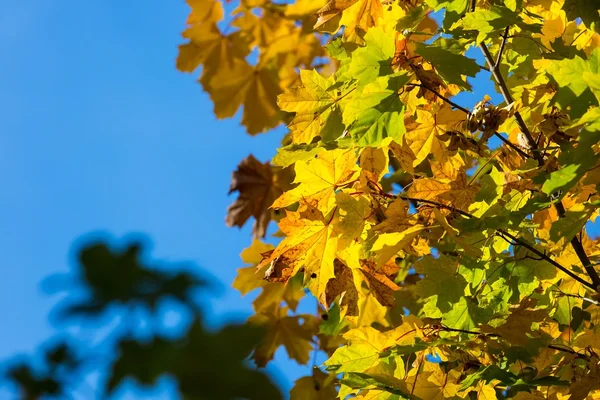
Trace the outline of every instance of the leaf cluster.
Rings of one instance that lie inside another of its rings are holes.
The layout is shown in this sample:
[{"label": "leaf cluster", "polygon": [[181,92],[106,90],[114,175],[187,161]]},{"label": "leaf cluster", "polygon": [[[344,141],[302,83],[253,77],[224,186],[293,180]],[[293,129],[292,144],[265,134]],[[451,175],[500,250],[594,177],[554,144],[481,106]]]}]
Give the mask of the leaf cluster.
[{"label": "leaf cluster", "polygon": [[[264,365],[281,345],[298,363],[307,364],[312,350],[323,351],[329,358],[320,369],[339,398],[389,399],[404,398],[596,398],[600,392],[598,322],[600,279],[595,267],[600,257],[600,242],[585,230],[599,213],[600,63],[599,8],[584,0],[521,1],[517,0],[339,0],[276,2],[242,0],[230,16],[225,16],[218,1],[207,2],[220,11],[200,23],[218,25],[226,20],[239,29],[226,36],[247,38],[241,54],[278,73],[276,98],[262,111],[277,110],[277,119],[268,123],[251,108],[265,100],[265,92],[259,93],[241,121],[249,128],[254,122],[264,129],[284,122],[290,130],[268,165],[245,159],[233,176],[259,174],[271,167],[272,180],[259,187],[277,185],[282,191],[255,216],[263,228],[267,214],[277,222],[279,242],[275,247],[256,240],[241,256],[248,265],[240,270],[234,285],[244,294],[260,288],[252,320],[271,332],[253,354],[257,365]],[[295,312],[306,291],[320,304],[316,316]],[[480,88],[484,79],[490,78],[504,101],[496,104]],[[201,82],[214,97],[215,93],[205,79],[215,65],[205,61]],[[190,2],[193,8],[185,38],[198,23],[196,2]],[[470,91],[480,102],[461,106],[461,94]],[[239,188],[240,199],[250,198],[260,185]],[[314,40],[311,53],[297,42],[296,30],[304,40]],[[301,392],[298,387],[291,392],[294,398],[329,398]],[[288,44],[277,60],[270,58],[282,40]],[[185,45],[180,49],[179,63],[189,58]],[[278,172],[291,170],[284,187]],[[239,75],[230,74],[232,87]]]}]

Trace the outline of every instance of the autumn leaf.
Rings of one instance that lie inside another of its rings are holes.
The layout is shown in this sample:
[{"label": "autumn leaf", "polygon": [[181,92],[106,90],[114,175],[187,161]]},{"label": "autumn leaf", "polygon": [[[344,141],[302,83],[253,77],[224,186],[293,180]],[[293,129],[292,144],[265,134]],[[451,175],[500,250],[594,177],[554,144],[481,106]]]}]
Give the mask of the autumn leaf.
[{"label": "autumn leaf", "polygon": [[228,226],[237,226],[242,227],[251,216],[255,218],[253,232],[256,237],[265,237],[268,224],[272,220],[270,206],[283,192],[286,186],[286,171],[274,171],[269,163],[260,163],[254,156],[250,155],[239,164],[237,169],[233,174],[229,194],[238,191],[239,195],[238,199],[228,208],[226,222]]},{"label": "autumn leaf", "polygon": [[277,105],[277,97],[281,92],[275,73],[268,69],[257,66],[253,67],[244,59],[233,58],[231,63],[219,63],[217,72],[207,77],[206,70],[200,80],[206,90],[210,95],[215,105],[214,112],[218,118],[228,118],[233,116],[242,105],[243,107],[242,123],[247,127],[248,133],[253,134],[260,133],[279,124],[280,111]]},{"label": "autumn leaf", "polygon": [[[277,246],[267,249],[258,244],[248,267],[239,270],[234,286],[244,293],[260,289],[253,308],[273,334],[257,353],[263,365],[281,345],[288,348],[292,357],[304,363],[310,348],[327,352],[326,371],[298,380],[291,397],[324,398],[321,383],[330,397],[365,399],[526,398],[584,398],[597,389],[595,322],[600,313],[595,304],[600,283],[595,266],[600,260],[600,242],[591,223],[600,215],[599,164],[600,41],[596,8],[580,0],[523,2],[512,0],[501,2],[457,0],[394,1],[366,0],[301,0],[278,4],[262,0],[242,0],[230,18],[212,1],[197,3],[184,35],[189,42],[181,46],[178,67],[186,72],[202,67],[201,83],[211,96],[217,117],[232,117],[243,107],[242,121],[252,134],[285,123],[288,128],[270,166],[259,164],[239,176],[240,201],[233,224],[241,225],[251,216],[266,222],[270,214],[260,202],[268,196],[278,214]],[[306,330],[294,310],[304,288],[319,302],[318,317],[310,317]],[[280,186],[275,167],[292,167],[296,177],[289,187]],[[482,75],[490,78],[492,87],[472,78]],[[283,332],[274,321],[287,321]]]},{"label": "autumn leaf", "polygon": [[418,110],[416,120],[407,125],[408,132],[405,136],[406,142],[413,152],[415,158],[412,165],[417,166],[431,154],[433,154],[435,159],[439,160],[443,158],[445,153],[445,145],[440,136],[447,131],[455,129],[460,126],[465,119],[465,114],[460,111],[454,111],[448,106],[442,106],[440,110],[435,112],[423,110]]},{"label": "autumn leaf", "polygon": [[349,344],[337,350],[331,358],[324,363],[327,367],[337,373],[346,372],[364,372],[375,367],[379,360],[379,353],[395,344],[401,338],[404,342],[414,340],[416,333],[405,334],[407,330],[405,326],[401,326],[393,330],[385,332],[381,332],[371,327],[364,327],[350,330],[343,335]]},{"label": "autumn leaf", "polygon": [[303,268],[305,277],[309,281],[308,286],[316,297],[325,303],[321,297],[325,292],[328,281],[334,277],[334,261],[338,247],[338,239],[333,226],[322,216],[317,219],[310,220],[302,217],[301,213],[293,213],[289,212],[287,216],[279,222],[279,227],[287,236],[275,249],[271,255],[260,263],[257,268],[259,269],[271,264],[282,263],[288,271],[285,275],[284,282]]},{"label": "autumn leaf", "polygon": [[437,179],[427,178],[417,179],[409,189],[408,194],[411,198],[429,200],[434,201],[451,206],[460,210],[467,209],[474,199],[478,189],[476,185],[469,185],[466,176],[464,172],[458,176],[457,180],[449,183],[443,182]]},{"label": "autumn leaf", "polygon": [[321,30],[332,33],[337,32],[340,26],[344,26],[344,36],[348,41],[355,42],[360,42],[362,35],[367,32],[369,28],[375,26],[383,14],[383,8],[380,0],[330,0],[324,7],[317,11],[318,19],[313,29]]},{"label": "autumn leaf", "polygon": [[469,90],[471,89],[471,85],[462,78],[462,75],[474,77],[481,70],[475,60],[452,52],[443,48],[432,45],[428,45],[416,43],[416,52],[435,67],[437,71],[445,80],[449,84],[455,84]]},{"label": "autumn leaf", "polygon": [[341,136],[343,129],[340,129],[341,121],[341,113],[339,103],[353,88],[340,89],[332,87],[336,81],[332,78],[323,78],[318,72],[302,70],[301,74],[302,86],[289,89],[279,96],[278,103],[282,110],[297,113],[289,126],[293,143],[311,143],[316,136],[334,139]]},{"label": "autumn leaf", "polygon": [[400,99],[399,93],[409,77],[401,72],[400,74],[378,79],[366,86],[347,103],[343,112],[343,120],[357,146],[377,146],[386,138],[391,138],[397,141],[401,140],[403,135],[406,131],[403,118],[404,106]]},{"label": "autumn leaf", "polygon": [[269,309],[253,316],[249,319],[249,323],[258,325],[263,328],[266,332],[265,336],[255,350],[252,356],[257,366],[264,367],[273,357],[275,352],[279,346],[284,346],[290,358],[294,359],[301,364],[305,364],[309,361],[312,337],[316,332],[317,322],[314,316],[308,315],[301,315],[289,316],[287,307],[280,308],[276,305]]},{"label": "autumn leaf", "polygon": [[237,276],[233,282],[232,287],[238,290],[244,295],[258,288],[263,289],[253,302],[254,312],[260,312],[284,301],[292,311],[296,310],[300,300],[304,295],[302,288],[302,277],[298,276],[290,280],[291,276],[285,279],[285,285],[283,281],[274,281],[271,279],[266,279],[262,271],[257,271],[256,267],[264,258],[266,254],[270,254],[275,249],[273,245],[267,244],[255,239],[251,246],[245,249],[240,256],[244,262],[250,266],[243,268],[237,269]]},{"label": "autumn leaf", "polygon": [[326,212],[330,210],[335,200],[334,195],[337,189],[349,184],[354,179],[357,174],[357,169],[356,164],[357,158],[353,150],[347,150],[340,149],[317,154],[316,158],[308,161],[301,161],[296,163],[295,169],[296,177],[293,183],[298,183],[298,186],[286,192],[273,203],[272,208],[282,208],[302,200],[309,202],[312,201],[317,201],[317,206],[321,211]]},{"label": "autumn leaf", "polygon": [[320,369],[314,367],[312,376],[303,377],[295,381],[294,387],[290,390],[290,400],[329,400],[335,398],[337,394],[332,376],[319,370]]}]

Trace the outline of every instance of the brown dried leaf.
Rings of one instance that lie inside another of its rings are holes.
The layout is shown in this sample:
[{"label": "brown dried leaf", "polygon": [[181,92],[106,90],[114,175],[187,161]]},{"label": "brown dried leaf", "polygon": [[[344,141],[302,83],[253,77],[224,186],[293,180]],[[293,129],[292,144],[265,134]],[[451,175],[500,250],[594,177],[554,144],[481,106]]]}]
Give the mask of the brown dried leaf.
[{"label": "brown dried leaf", "polygon": [[239,195],[238,199],[228,207],[226,221],[228,226],[237,226],[242,227],[251,216],[255,218],[253,233],[255,237],[265,237],[268,224],[272,217],[269,208],[273,201],[283,193],[282,186],[277,178],[285,175],[281,174],[274,174],[273,169],[268,162],[263,164],[251,155],[246,158],[238,165],[238,169],[233,174],[229,194],[238,191]]}]

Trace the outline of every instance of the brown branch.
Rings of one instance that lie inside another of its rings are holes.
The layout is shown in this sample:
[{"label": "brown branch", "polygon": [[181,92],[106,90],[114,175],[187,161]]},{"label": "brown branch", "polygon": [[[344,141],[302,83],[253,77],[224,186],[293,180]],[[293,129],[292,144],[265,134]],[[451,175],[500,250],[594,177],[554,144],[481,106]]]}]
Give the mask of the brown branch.
[{"label": "brown branch", "polygon": [[584,280],[574,273],[554,260],[525,241],[521,239],[516,237],[508,232],[502,229],[497,230],[502,238],[505,236],[512,240],[515,243],[510,243],[512,244],[519,245],[527,249],[535,254],[539,257],[545,260],[569,276],[583,285],[587,286],[593,290],[597,291],[596,286],[594,284]]},{"label": "brown branch", "polygon": [[[458,329],[448,327],[440,323],[439,329],[444,331],[462,333],[473,335],[483,336],[490,337],[502,338],[502,336],[498,334],[494,333],[486,333],[474,331]],[[571,348],[564,346],[560,345],[548,344],[547,348],[556,350],[560,351],[574,355],[583,359],[589,360],[590,358],[589,356],[576,351]],[[434,330],[436,327],[434,325]]]},{"label": "brown branch", "polygon": [[431,92],[439,98],[441,99],[455,108],[462,111],[467,114],[471,114],[469,110],[463,107],[452,101],[435,90],[423,84],[418,84],[410,83],[406,85],[408,85],[416,87],[420,87],[430,91]]},{"label": "brown branch", "polygon": [[[598,292],[597,286],[583,279],[545,254],[537,249],[526,241],[511,234],[507,231],[503,229],[496,229],[500,237],[504,239],[508,238],[512,240],[511,245],[519,245],[527,249],[549,263],[583,285],[588,287]],[[450,206],[430,200],[404,196],[399,194],[397,197],[407,201],[421,202],[422,203],[432,205],[440,208],[444,208],[462,215],[469,218],[478,219],[474,215],[454,207]]]},{"label": "brown branch", "polygon": [[580,353],[570,348],[551,344],[547,346],[550,349],[552,349],[568,353],[574,355],[575,355],[584,359],[589,360],[590,358],[585,354]]},{"label": "brown branch", "polygon": [[[593,284],[592,288],[598,292],[600,285],[600,277],[587,256],[581,242],[577,237],[573,237],[571,244],[575,252],[591,280]],[[512,104],[514,101],[506,84],[499,70],[499,65],[494,64],[493,58],[486,44],[482,42],[479,45],[489,66],[494,77],[507,104]],[[539,166],[543,166],[545,163],[542,155],[539,150],[538,145],[519,112],[515,111],[514,116],[521,132],[525,135],[528,145],[532,152]],[[558,214],[562,218],[565,214],[565,209],[562,203],[559,201],[554,204]]]},{"label": "brown branch", "polygon": [[[493,58],[486,45],[482,42],[479,46],[484,54],[485,58],[494,77],[500,88],[500,90],[507,104],[512,104],[514,101],[506,84],[498,68],[494,63]],[[536,142],[520,114],[517,110],[514,115],[520,130],[526,137],[529,148],[533,150],[535,159],[538,161],[538,164],[543,165],[543,159],[537,148]]]},{"label": "brown branch", "polygon": [[503,39],[497,57],[495,64],[495,69],[499,68],[499,67],[504,49],[507,41],[507,38],[509,30],[509,26],[508,25],[505,29],[504,33],[502,36]]},{"label": "brown branch", "polygon": [[523,151],[516,145],[514,144],[497,132],[495,132],[495,135],[506,144],[510,147],[514,149],[519,155],[526,159],[528,158],[532,158],[532,157]]},{"label": "brown branch", "polygon": [[587,29],[585,29],[579,33],[572,41],[569,45],[570,46],[572,46],[575,42],[581,35],[587,31]]}]

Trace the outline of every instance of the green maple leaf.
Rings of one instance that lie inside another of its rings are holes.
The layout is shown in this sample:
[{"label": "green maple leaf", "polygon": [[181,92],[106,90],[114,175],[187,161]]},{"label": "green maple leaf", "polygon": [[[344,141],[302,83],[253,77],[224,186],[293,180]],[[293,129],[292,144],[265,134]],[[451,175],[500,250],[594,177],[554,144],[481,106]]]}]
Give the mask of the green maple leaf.
[{"label": "green maple leaf", "polygon": [[456,27],[461,27],[466,30],[470,30],[478,32],[476,39],[478,44],[493,36],[493,33],[498,32],[509,26],[517,25],[529,33],[539,33],[541,26],[537,24],[525,24],[517,12],[505,6],[494,5],[489,9],[477,9],[476,11],[467,13],[464,18],[453,25],[452,30]]},{"label": "green maple leaf", "polygon": [[386,32],[380,27],[373,27],[365,34],[365,46],[357,49],[352,53],[352,59],[350,63],[348,73],[362,85],[368,84],[380,76],[389,75],[393,74],[392,63],[392,59],[395,53],[395,42],[394,35]]},{"label": "green maple leaf", "polygon": [[568,20],[572,21],[579,17],[586,25],[588,27],[599,33],[600,33],[600,15],[598,12],[599,7],[596,2],[588,0],[566,0],[563,6],[563,9],[566,13]]},{"label": "green maple leaf", "polygon": [[[564,108],[568,106],[574,107],[570,100],[574,98],[581,98],[589,90],[596,96],[596,105],[600,99],[600,49],[596,48],[586,60],[576,55],[573,59],[554,60],[546,71],[556,82],[560,86],[555,100]],[[580,107],[580,115],[587,110],[585,104]]]},{"label": "green maple leaf", "polygon": [[[557,242],[563,237],[567,243],[582,230],[595,210],[592,206],[588,208],[578,211],[569,210],[565,212],[565,216],[562,218],[554,222],[550,230],[550,239]],[[574,206],[578,207],[579,205]]]},{"label": "green maple leaf", "polygon": [[492,314],[490,310],[478,307],[472,300],[462,296],[459,301],[453,305],[451,310],[442,315],[442,320],[444,324],[451,328],[472,331],[481,323],[486,322]]},{"label": "green maple leaf", "polygon": [[460,19],[463,14],[467,11],[470,4],[470,0],[426,0],[426,3],[436,11],[436,12],[442,9],[445,9],[445,16],[443,22],[443,26],[445,30],[449,29],[452,25],[454,23]]},{"label": "green maple leaf", "polygon": [[390,76],[377,78],[374,82],[366,86],[350,100],[346,103],[343,114],[343,121],[357,146],[370,146],[377,147],[384,138],[390,137],[399,142],[406,130],[404,123],[404,106],[399,97],[399,91],[409,79],[404,72]]},{"label": "green maple leaf", "polygon": [[316,137],[326,137],[335,139],[342,134],[340,103],[353,89],[349,87],[339,88],[333,88],[335,81],[334,77],[324,78],[316,70],[301,70],[302,86],[286,90],[278,99],[278,104],[282,110],[297,113],[289,126],[293,143],[310,143]]},{"label": "green maple leaf", "polygon": [[464,29],[477,31],[478,33],[476,40],[479,43],[490,37],[492,32],[500,31],[507,26],[514,25],[521,21],[521,19],[517,13],[504,6],[499,6],[495,5],[488,9],[477,9],[476,11],[467,13],[463,19],[459,23]]},{"label": "green maple leaf", "polygon": [[459,275],[457,262],[441,254],[439,258],[435,259],[431,257],[424,258],[415,265],[416,272],[425,276],[417,285],[416,293],[426,300],[426,308],[434,311],[438,310],[442,313],[450,311],[454,306],[464,295],[464,289],[467,283],[463,276]]},{"label": "green maple leaf", "polygon": [[560,195],[563,196],[580,180],[587,171],[595,165],[598,158],[591,146],[597,142],[597,135],[585,130],[580,133],[580,139],[579,144],[576,148],[571,145],[563,150],[559,158],[560,165],[563,166],[557,171],[555,171],[546,176],[540,175],[534,179],[534,182],[539,182],[545,178],[542,188],[543,192],[549,195],[558,195],[560,190]]},{"label": "green maple leaf", "polygon": [[455,84],[467,90],[471,90],[471,85],[464,80],[461,75],[465,75],[473,77],[481,70],[475,60],[460,54],[457,54],[443,48],[432,45],[428,45],[420,43],[416,43],[416,49],[417,53],[434,66],[439,74],[450,84]]}]

